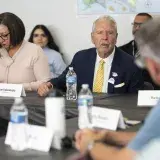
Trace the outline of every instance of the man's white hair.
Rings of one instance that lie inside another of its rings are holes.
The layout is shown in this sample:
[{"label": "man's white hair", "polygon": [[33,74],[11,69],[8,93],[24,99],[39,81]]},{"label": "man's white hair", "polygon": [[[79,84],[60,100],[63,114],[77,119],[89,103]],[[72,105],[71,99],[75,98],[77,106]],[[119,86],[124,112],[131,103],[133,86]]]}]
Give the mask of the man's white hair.
[{"label": "man's white hair", "polygon": [[94,21],[92,28],[92,32],[94,32],[96,25],[97,22],[103,20],[107,21],[108,22],[112,23],[115,28],[115,29],[117,33],[117,24],[115,20],[110,16],[102,16],[100,17]]}]

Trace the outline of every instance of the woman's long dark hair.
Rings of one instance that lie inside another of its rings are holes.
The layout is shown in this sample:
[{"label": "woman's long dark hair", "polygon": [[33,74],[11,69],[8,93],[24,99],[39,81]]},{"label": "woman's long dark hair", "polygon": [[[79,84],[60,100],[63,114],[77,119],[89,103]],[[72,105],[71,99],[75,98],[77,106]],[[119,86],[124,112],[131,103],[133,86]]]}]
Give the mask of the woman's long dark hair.
[{"label": "woman's long dark hair", "polygon": [[28,41],[33,43],[33,35],[36,29],[40,29],[43,30],[43,31],[47,37],[48,38],[48,42],[47,46],[51,49],[56,50],[58,52],[59,52],[59,48],[56,44],[50,32],[45,25],[36,25],[33,29],[31,33],[30,37]]}]

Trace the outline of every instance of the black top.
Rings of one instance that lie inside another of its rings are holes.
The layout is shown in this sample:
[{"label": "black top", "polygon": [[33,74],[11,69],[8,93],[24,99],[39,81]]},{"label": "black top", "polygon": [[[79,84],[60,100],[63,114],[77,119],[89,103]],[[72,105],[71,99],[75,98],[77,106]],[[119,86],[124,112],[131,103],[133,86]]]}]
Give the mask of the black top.
[{"label": "black top", "polygon": [[[129,54],[130,54],[130,55],[135,57],[135,56],[138,51],[137,46],[134,40],[130,41],[129,43],[125,44],[124,45],[119,47],[120,49]],[[152,84],[155,90],[160,90],[160,86],[156,85],[151,78],[151,77],[148,71],[147,70],[143,70],[143,73],[144,81],[148,82]]]},{"label": "black top", "polygon": [[119,47],[120,49],[129,54],[133,56],[135,56],[137,52],[138,51],[137,46],[134,40],[133,40],[128,43],[124,45]]}]

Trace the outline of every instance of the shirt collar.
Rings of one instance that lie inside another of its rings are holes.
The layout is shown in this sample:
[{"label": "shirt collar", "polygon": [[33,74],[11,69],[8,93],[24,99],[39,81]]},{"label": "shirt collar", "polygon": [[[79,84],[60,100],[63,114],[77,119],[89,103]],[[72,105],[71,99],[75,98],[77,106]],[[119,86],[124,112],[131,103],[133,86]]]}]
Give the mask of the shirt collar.
[{"label": "shirt collar", "polygon": [[[115,51],[115,46],[112,52],[108,57],[103,59],[106,64],[111,65],[114,57]],[[97,49],[96,51],[97,53],[97,62],[99,63],[101,59],[102,61],[102,59],[99,55]]]},{"label": "shirt collar", "polygon": [[49,50],[49,48],[47,46],[42,48],[44,51]]}]

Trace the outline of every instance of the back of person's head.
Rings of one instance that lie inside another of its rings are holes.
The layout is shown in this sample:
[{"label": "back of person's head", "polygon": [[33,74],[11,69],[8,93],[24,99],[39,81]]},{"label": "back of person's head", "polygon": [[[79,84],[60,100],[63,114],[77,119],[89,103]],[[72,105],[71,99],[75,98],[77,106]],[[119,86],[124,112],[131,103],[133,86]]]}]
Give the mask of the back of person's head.
[{"label": "back of person's head", "polygon": [[39,25],[36,25],[33,29],[31,33],[28,41],[34,43],[33,40],[34,36],[34,32],[38,29],[41,29],[44,33],[46,36],[48,40],[47,46],[51,49],[55,50],[59,52],[59,48],[56,44],[53,37],[52,36],[50,32],[46,26],[41,24],[37,24]]},{"label": "back of person's head", "polygon": [[7,27],[9,31],[10,39],[10,44],[13,48],[14,47],[18,45],[23,41],[25,34],[25,29],[24,25],[22,21],[19,17],[12,13],[6,12],[5,13],[1,13],[0,16],[0,25],[3,25]]},{"label": "back of person's head", "polygon": [[160,63],[160,32],[160,18],[155,18],[150,21],[146,22],[141,28],[135,35],[135,39],[136,41],[141,54],[143,56],[151,57],[158,61]]},{"label": "back of person's head", "polygon": [[135,35],[135,40],[136,40],[139,51],[140,56],[137,58],[136,59],[137,64],[141,64],[138,66],[143,67],[145,67],[149,72],[154,82],[158,85],[160,85],[160,18],[155,18],[145,23],[141,28]]}]

